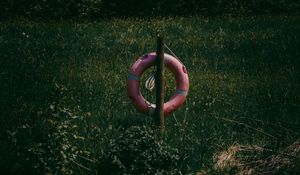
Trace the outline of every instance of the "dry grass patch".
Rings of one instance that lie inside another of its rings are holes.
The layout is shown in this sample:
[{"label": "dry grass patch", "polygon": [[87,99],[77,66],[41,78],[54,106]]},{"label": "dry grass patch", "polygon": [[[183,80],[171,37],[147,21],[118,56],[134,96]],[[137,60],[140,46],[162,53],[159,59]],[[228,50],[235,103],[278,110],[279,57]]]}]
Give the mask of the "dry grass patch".
[{"label": "dry grass patch", "polygon": [[215,160],[215,169],[221,172],[230,170],[235,169],[235,174],[242,175],[248,174],[249,175],[275,174],[279,174],[283,172],[289,172],[293,174],[300,173],[299,165],[300,155],[300,139],[282,151],[278,152],[255,145],[241,145],[237,144],[232,146],[216,155]]}]

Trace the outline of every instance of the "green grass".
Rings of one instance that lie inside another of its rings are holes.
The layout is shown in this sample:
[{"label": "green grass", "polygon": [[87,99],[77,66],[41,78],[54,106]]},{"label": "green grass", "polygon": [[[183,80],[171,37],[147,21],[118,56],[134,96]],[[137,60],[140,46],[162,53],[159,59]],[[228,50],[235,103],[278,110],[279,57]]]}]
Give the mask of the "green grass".
[{"label": "green grass", "polygon": [[[260,145],[277,151],[292,143],[300,134],[300,68],[300,16],[265,16],[263,17],[225,18],[200,18],[202,17],[155,19],[150,21],[136,20],[114,20],[99,22],[50,22],[12,21],[0,22],[0,98],[1,130],[6,132],[1,133],[1,165],[5,171],[18,171],[17,160],[10,158],[20,152],[24,159],[32,156],[27,149],[43,141],[38,133],[43,133],[43,126],[49,126],[47,122],[50,108],[55,107],[70,109],[73,113],[82,117],[75,132],[85,138],[84,142],[70,139],[79,149],[87,152],[86,156],[96,159],[109,149],[109,143],[131,126],[151,125],[153,121],[147,116],[140,114],[134,109],[127,96],[125,84],[128,71],[135,59],[145,53],[154,51],[156,30],[160,30],[165,37],[165,42],[180,58],[189,71],[190,89],[187,102],[174,115],[167,118],[165,139],[168,144],[178,149],[180,154],[186,157],[183,162],[188,172],[194,172],[198,170],[212,167],[214,154],[234,143]],[[167,98],[172,94],[174,81],[168,72],[166,86]],[[89,172],[73,163],[70,168],[81,174]],[[152,94],[143,89],[142,91],[150,100],[155,99]],[[24,126],[28,126],[28,134],[18,135]],[[13,136],[17,139],[12,145],[12,137],[7,133],[15,133]],[[87,163],[87,167],[94,167],[94,163]],[[54,126],[61,125],[55,122]],[[10,149],[12,153],[6,153]]]}]

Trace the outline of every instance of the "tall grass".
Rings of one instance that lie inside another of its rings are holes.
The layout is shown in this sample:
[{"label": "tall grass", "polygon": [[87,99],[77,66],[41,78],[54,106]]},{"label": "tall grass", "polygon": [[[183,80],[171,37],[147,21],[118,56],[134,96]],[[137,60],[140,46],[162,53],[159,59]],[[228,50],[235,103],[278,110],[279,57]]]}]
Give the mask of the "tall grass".
[{"label": "tall grass", "polygon": [[[133,107],[126,95],[125,84],[128,70],[138,56],[155,50],[155,31],[160,30],[165,37],[165,42],[181,59],[188,69],[190,81],[190,89],[187,101],[183,107],[166,119],[166,133],[163,139],[175,149],[179,150],[182,172],[195,172],[200,169],[210,167],[213,163],[212,155],[225,147],[237,142],[241,144],[255,144],[277,150],[286,146],[298,138],[300,133],[299,126],[300,98],[299,73],[300,18],[296,16],[264,16],[262,17],[229,18],[169,18],[146,21],[133,19],[123,20],[115,19],[96,23],[90,22],[70,23],[66,22],[38,23],[27,21],[0,22],[0,58],[1,78],[0,123],[2,128],[1,139],[1,165],[4,171],[12,173],[25,170],[38,164],[45,169],[52,171],[59,169],[65,174],[72,173],[79,174],[94,173],[97,168],[97,161],[111,149],[111,144],[126,130],[134,126],[150,126],[154,122],[151,118],[138,113]],[[32,147],[45,149],[38,144],[52,145],[51,149],[58,150],[52,154],[59,158],[54,162],[61,161],[61,165],[42,163],[41,157],[49,155],[40,150],[27,150]],[[166,98],[172,94],[174,81],[171,74],[167,73]],[[63,162],[65,156],[69,157],[76,153],[76,163],[71,161]],[[147,98],[153,100],[153,94],[142,88],[142,91]],[[60,142],[68,144],[68,154],[63,154],[59,151],[65,152]],[[89,161],[78,158],[79,155],[94,161]],[[68,135],[69,132],[75,132],[75,136]],[[61,115],[70,117],[59,119]]]}]

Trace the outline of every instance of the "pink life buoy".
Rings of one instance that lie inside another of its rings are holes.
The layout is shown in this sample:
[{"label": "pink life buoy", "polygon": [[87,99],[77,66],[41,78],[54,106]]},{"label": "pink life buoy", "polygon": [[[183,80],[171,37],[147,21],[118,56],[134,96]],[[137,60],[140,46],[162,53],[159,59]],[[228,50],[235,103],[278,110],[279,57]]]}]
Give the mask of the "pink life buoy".
[{"label": "pink life buoy", "polygon": [[[140,78],[146,69],[147,69],[155,64],[156,54],[155,52],[144,55],[137,60],[130,69],[127,81],[127,93],[130,99],[132,100],[133,104],[137,110],[147,115],[151,114],[155,109],[155,105],[147,101],[142,95],[140,91],[140,81],[139,83]],[[174,74],[176,82],[176,91],[174,95],[170,98],[171,99],[164,104],[164,115],[166,116],[170,114],[180,107],[185,101],[188,93],[189,85],[189,81],[187,71],[185,67],[179,60],[172,56],[168,54],[164,54],[164,63],[167,68]]]}]

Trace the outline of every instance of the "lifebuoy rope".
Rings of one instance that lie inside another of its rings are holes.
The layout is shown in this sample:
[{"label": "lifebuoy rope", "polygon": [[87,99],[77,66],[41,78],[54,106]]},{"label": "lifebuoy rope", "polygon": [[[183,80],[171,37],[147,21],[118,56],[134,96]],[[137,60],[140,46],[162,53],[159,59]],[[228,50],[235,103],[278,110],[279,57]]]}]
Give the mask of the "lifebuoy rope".
[{"label": "lifebuoy rope", "polygon": [[[151,74],[148,78],[145,83],[145,88],[151,92],[152,92],[153,88],[154,90],[155,84],[155,71],[154,69],[151,73]],[[164,46],[171,54],[173,56],[180,62],[182,63],[177,55],[164,43]],[[177,88],[176,93],[186,96],[188,94],[186,93],[188,92],[184,91],[178,89]],[[133,80],[139,80],[135,78],[137,77],[132,77]],[[169,60],[165,59],[166,62]]]},{"label": "lifebuoy rope", "polygon": [[152,92],[152,91],[155,86],[155,71],[154,69],[151,73],[150,77],[146,80],[145,84],[145,88],[151,92]]},{"label": "lifebuoy rope", "polygon": [[173,56],[179,60],[180,61],[178,56],[177,58],[177,56],[164,42],[164,47],[167,48],[167,49],[171,54]]},{"label": "lifebuoy rope", "polygon": [[[188,99],[186,99],[186,101],[185,112],[183,121],[184,125],[186,123],[186,119],[189,108],[188,107]],[[164,46],[171,54],[173,56],[179,61],[183,64],[180,60],[178,56],[164,43]],[[176,93],[183,94],[181,95],[187,96],[187,91],[183,91],[178,89],[176,89]],[[176,123],[178,124],[178,123],[175,112],[172,114],[172,115]]]}]

